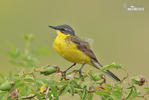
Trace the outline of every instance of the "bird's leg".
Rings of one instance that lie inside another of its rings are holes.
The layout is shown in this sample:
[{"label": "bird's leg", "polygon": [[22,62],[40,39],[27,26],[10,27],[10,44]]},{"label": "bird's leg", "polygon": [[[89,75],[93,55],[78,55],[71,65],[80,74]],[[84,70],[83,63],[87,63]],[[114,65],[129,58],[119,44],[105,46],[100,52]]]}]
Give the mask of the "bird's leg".
[{"label": "bird's leg", "polygon": [[64,71],[62,72],[62,76],[65,80],[66,78],[66,72],[71,68],[77,64],[75,63],[72,65]]},{"label": "bird's leg", "polygon": [[79,70],[78,71],[80,75],[81,77],[82,75],[82,70],[85,64],[82,64]]}]

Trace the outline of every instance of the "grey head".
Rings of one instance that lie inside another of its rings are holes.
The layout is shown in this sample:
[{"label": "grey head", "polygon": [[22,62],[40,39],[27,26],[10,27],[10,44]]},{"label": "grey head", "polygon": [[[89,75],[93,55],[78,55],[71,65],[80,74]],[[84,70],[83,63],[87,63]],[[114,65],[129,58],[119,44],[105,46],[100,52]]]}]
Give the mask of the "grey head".
[{"label": "grey head", "polygon": [[63,34],[69,34],[74,36],[75,34],[74,30],[68,25],[66,24],[62,24],[64,25],[51,26],[49,26],[50,28],[61,31]]}]

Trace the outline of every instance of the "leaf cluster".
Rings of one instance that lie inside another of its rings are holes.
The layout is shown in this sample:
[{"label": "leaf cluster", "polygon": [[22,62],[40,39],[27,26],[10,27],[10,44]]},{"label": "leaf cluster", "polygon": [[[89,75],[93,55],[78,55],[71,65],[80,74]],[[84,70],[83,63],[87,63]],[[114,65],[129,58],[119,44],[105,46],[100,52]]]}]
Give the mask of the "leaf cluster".
[{"label": "leaf cluster", "polygon": [[[24,50],[17,48],[13,45],[10,46],[10,50],[8,52],[9,57],[11,58],[10,62],[15,65],[23,67],[32,67],[30,71],[29,72],[21,71],[18,73],[10,73],[7,77],[0,74],[0,100],[34,100],[59,100],[60,96],[71,94],[71,96],[75,96],[77,95],[79,96],[81,100],[93,100],[94,97],[97,96],[102,100],[134,100],[138,98],[143,98],[141,99],[147,100],[147,95],[149,95],[149,88],[144,86],[145,81],[146,83],[146,79],[142,76],[129,77],[126,71],[119,65],[115,64],[115,63],[103,66],[99,71],[95,73],[95,72],[91,70],[87,70],[87,71],[82,73],[82,75],[79,74],[78,71],[72,71],[66,74],[66,78],[63,78],[62,72],[59,66],[57,65],[52,65],[38,66],[35,64],[39,63],[39,58],[38,60],[39,55],[47,55],[51,54],[48,50],[47,48],[41,47],[35,49],[31,48],[31,43],[34,39],[33,35],[29,34],[30,35],[24,35],[24,40],[25,38],[26,44]],[[122,78],[121,82],[117,82],[109,83],[107,80],[106,76],[101,73],[103,71],[109,70],[110,69],[121,70],[125,72],[126,76]],[[140,90],[140,87],[144,91],[146,92],[145,93]]]}]

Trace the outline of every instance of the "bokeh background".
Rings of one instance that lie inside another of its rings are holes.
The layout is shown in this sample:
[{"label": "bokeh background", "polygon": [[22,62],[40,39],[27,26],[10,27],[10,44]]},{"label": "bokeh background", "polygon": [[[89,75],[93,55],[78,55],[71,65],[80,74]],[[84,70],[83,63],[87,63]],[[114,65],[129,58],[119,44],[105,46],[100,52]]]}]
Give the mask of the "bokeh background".
[{"label": "bokeh background", "polygon": [[[83,38],[88,38],[91,40],[92,48],[100,61],[103,65],[110,64],[113,62],[120,64],[126,68],[130,74],[130,76],[141,74],[147,77],[149,74],[148,68],[149,66],[149,8],[149,0],[0,0],[0,64],[0,72],[6,75],[10,71],[16,71],[21,69],[13,66],[9,63],[9,58],[6,53],[9,43],[13,43],[19,48],[23,48],[25,43],[22,37],[24,33],[25,34],[33,33],[35,37],[32,47],[38,47],[42,45],[48,47],[49,51],[51,51],[51,55],[42,57],[41,64],[58,64],[64,69],[72,64],[63,59],[53,50],[52,46],[52,42],[56,35],[54,30],[48,28],[48,25],[52,25],[67,24],[71,25],[75,30],[77,35]],[[144,11],[127,11],[127,5],[136,5],[145,9]],[[120,72],[113,70],[118,76],[122,76]],[[91,67],[87,66],[84,70]],[[71,98],[75,100],[75,98],[70,96]],[[67,99],[70,97],[63,97]],[[96,69],[90,68],[94,70]]]}]

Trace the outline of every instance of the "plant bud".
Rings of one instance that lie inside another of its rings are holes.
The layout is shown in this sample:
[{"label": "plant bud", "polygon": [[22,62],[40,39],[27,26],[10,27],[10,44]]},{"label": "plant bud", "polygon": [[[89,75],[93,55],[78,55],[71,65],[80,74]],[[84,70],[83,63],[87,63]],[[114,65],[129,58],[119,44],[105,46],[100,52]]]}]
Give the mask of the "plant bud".
[{"label": "plant bud", "polygon": [[24,37],[25,40],[29,40],[30,41],[34,39],[34,36],[31,34],[25,34]]},{"label": "plant bud", "polygon": [[40,73],[45,75],[49,75],[54,73],[59,72],[60,68],[59,70],[59,67],[55,66],[51,66],[47,67],[43,67],[40,69]]},{"label": "plant bud", "polygon": [[5,82],[0,85],[0,90],[4,91],[8,91],[13,87],[13,83],[8,81]]},{"label": "plant bud", "polygon": [[146,81],[144,77],[145,76],[140,76],[142,75],[132,78],[132,83],[133,83],[140,86],[144,85],[145,81]]}]

